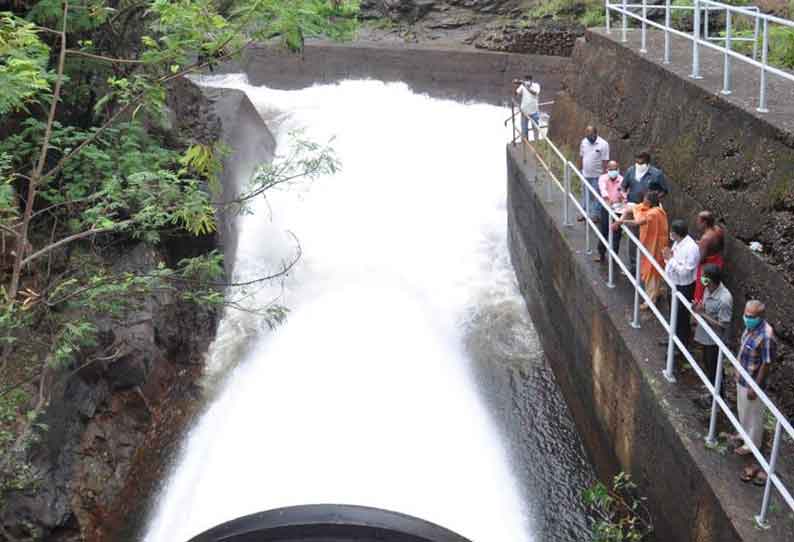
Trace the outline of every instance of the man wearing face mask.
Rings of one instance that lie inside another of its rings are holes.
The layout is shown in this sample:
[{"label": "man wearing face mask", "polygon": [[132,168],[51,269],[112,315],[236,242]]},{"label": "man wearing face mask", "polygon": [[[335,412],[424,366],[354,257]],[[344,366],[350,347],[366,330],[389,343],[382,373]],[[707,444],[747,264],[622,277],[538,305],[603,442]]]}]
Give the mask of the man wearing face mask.
[{"label": "man wearing face mask", "polygon": [[[620,175],[618,163],[612,159],[607,165],[607,172],[599,178],[598,183],[601,196],[608,205],[612,206],[625,202],[626,197],[621,187],[624,178]],[[608,240],[609,230],[609,210],[602,206],[600,210],[600,217],[599,230],[604,238]],[[617,229],[613,234],[612,250],[617,254],[619,251],[621,236],[621,230]],[[603,243],[599,242],[598,247],[598,255],[595,259],[596,262],[602,263],[605,259],[606,247]]]},{"label": "man wearing face mask", "polygon": [[[714,264],[708,264],[703,268],[700,280],[704,288],[704,293],[702,301],[694,303],[693,308],[710,326],[723,343],[727,343],[733,311],[733,298],[731,293],[723,283],[721,268]],[[702,348],[701,367],[708,378],[713,383],[717,374],[719,349],[716,343],[699,323],[694,334],[694,341]],[[696,402],[701,408],[710,409],[712,405],[712,396],[707,392],[704,396],[697,398]],[[720,390],[720,395],[725,398],[725,387],[724,382]]]},{"label": "man wearing face mask", "polygon": [[[590,125],[585,128],[585,135],[580,144],[580,170],[588,183],[597,193],[599,189],[599,178],[606,172],[609,159],[609,145],[604,139],[598,136],[597,130],[594,126]],[[601,206],[586,188],[582,186],[582,209],[589,209],[590,218],[597,223],[600,219]],[[577,220],[582,222],[586,219],[580,215]]]},{"label": "man wearing face mask", "polygon": [[[677,289],[691,303],[694,294],[696,273],[700,258],[699,248],[697,244],[688,233],[688,228],[685,221],[678,219],[672,222],[671,227],[670,239],[673,243],[672,248],[664,248],[663,253],[666,273]],[[691,331],[689,310],[682,303],[678,303],[675,332],[678,338],[684,345],[688,344]],[[667,340],[662,342],[667,346]]]},{"label": "man wearing face mask", "polygon": [[[650,165],[650,154],[644,151],[635,154],[635,164],[629,168],[624,176],[622,187],[623,191],[627,193],[627,199],[628,203],[641,204],[648,190],[657,192],[660,202],[669,192],[669,188],[665,177],[662,171],[655,167]],[[632,275],[636,268],[636,250],[629,250],[629,260]]]},{"label": "man wearing face mask", "polygon": [[[762,390],[766,388],[766,381],[770,365],[776,360],[777,344],[773,328],[765,319],[765,305],[759,300],[749,300],[745,306],[744,317],[745,330],[741,339],[741,344],[737,357],[744,369]],[[739,421],[753,444],[760,450],[763,442],[764,420],[764,407],[755,392],[737,371],[736,375],[737,391],[737,406]],[[753,481],[760,484],[766,482],[766,475],[752,459],[742,473],[741,479],[746,482]],[[749,444],[746,440],[743,445],[735,449],[735,453],[741,456],[753,457]],[[738,435],[733,436],[736,441],[740,440]]]}]

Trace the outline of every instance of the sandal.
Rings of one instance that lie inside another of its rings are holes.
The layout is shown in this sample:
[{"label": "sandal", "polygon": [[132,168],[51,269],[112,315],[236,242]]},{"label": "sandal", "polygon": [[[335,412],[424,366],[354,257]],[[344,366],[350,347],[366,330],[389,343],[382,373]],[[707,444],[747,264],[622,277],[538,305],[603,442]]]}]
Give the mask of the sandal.
[{"label": "sandal", "polygon": [[766,473],[763,469],[758,469],[758,470],[752,481],[753,484],[760,487],[764,487],[767,483],[767,479],[768,477]]},{"label": "sandal", "polygon": [[758,474],[760,469],[758,467],[748,466],[743,469],[741,476],[740,477],[740,481],[747,483],[751,482],[755,479]]}]

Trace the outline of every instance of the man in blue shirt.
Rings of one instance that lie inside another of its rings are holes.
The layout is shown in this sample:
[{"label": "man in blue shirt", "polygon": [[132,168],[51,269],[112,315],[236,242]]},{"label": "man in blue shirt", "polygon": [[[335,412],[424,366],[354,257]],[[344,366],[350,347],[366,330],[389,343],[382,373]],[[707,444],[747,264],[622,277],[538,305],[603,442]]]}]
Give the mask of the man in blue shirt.
[{"label": "man in blue shirt", "polygon": [[[635,154],[635,164],[629,168],[625,174],[621,188],[627,195],[627,201],[636,204],[640,204],[648,191],[658,192],[660,203],[669,192],[669,187],[662,170],[650,165],[650,154],[645,151]],[[633,244],[629,244],[629,259],[632,276],[636,272],[636,248]],[[636,236],[639,230],[633,230]]]}]

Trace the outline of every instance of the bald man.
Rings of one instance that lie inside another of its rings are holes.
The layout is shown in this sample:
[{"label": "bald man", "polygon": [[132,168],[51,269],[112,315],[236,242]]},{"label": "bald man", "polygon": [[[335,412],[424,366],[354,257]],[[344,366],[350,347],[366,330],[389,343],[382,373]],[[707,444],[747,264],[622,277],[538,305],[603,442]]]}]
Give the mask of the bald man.
[{"label": "bald man", "polygon": [[[599,178],[607,172],[607,165],[610,158],[609,144],[602,138],[598,134],[597,128],[589,124],[585,129],[585,135],[580,144],[580,159],[579,164],[582,174],[589,185],[594,189],[595,193],[599,193]],[[591,191],[582,186],[582,208],[588,210],[591,219],[595,222],[600,222],[601,204],[591,195]],[[577,220],[582,222],[586,219],[580,215]]]},{"label": "bald man", "polygon": [[[741,339],[741,344],[737,357],[742,366],[759,388],[765,390],[769,366],[775,361],[777,353],[777,342],[773,328],[767,321],[765,315],[765,306],[760,300],[751,300],[746,303],[744,317],[745,330]],[[737,389],[737,407],[739,420],[750,440],[735,449],[735,454],[742,456],[747,456],[750,460],[741,475],[741,480],[747,482],[756,480],[760,483],[766,482],[766,475],[753,459],[750,444],[761,450],[763,440],[764,422],[764,405],[758,398],[757,393],[737,371],[736,377]]]}]

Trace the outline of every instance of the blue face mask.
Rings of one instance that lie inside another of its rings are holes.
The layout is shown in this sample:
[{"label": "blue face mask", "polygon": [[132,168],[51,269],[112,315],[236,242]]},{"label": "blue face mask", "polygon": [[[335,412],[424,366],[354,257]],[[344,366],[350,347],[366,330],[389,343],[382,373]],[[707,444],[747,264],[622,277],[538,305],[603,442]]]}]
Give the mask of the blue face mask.
[{"label": "blue face mask", "polygon": [[613,179],[617,178],[619,174],[618,170],[609,170],[608,173],[609,178]]},{"label": "blue face mask", "polygon": [[744,321],[745,325],[748,330],[752,330],[756,328],[761,323],[762,319],[759,317],[751,317],[744,315]]}]

